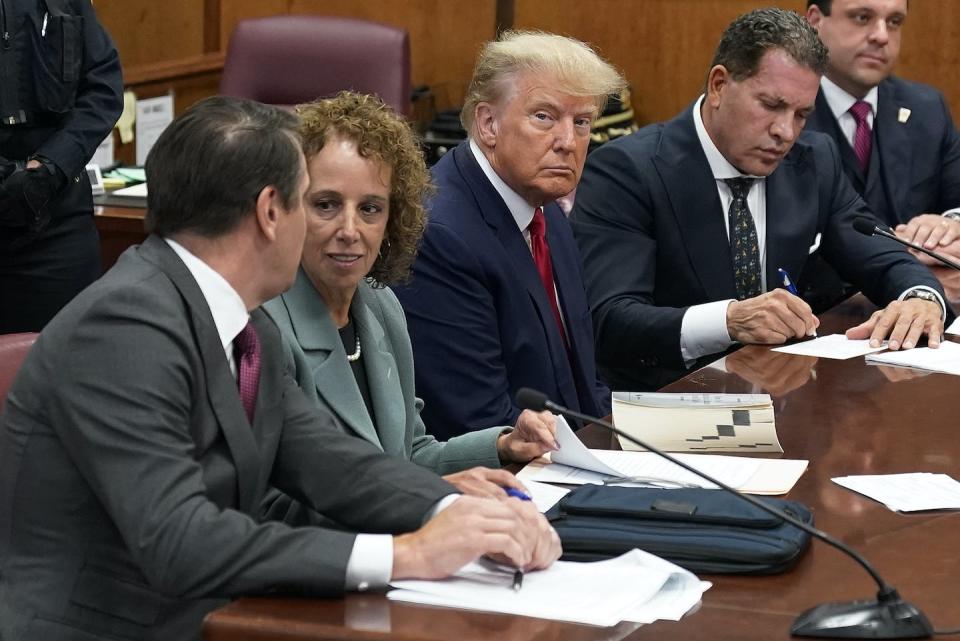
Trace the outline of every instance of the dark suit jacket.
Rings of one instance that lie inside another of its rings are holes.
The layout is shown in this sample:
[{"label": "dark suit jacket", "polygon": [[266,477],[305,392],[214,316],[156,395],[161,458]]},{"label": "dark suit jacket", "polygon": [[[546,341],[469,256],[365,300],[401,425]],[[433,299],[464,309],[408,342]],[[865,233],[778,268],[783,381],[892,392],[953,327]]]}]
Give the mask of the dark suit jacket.
[{"label": "dark suit jacket", "polygon": [[[584,258],[586,284],[597,333],[597,350],[602,372],[615,389],[654,389],[686,373],[679,346],[682,318],[689,306],[736,297],[730,251],[717,187],[695,129],[691,107],[671,121],[646,127],[638,132],[606,144],[589,157],[577,194],[571,221]],[[840,273],[856,284],[877,304],[884,305],[911,286],[924,284],[942,291],[931,273],[893,242],[864,236],[851,229],[852,219],[869,211],[843,174],[837,147],[822,134],[805,132],[775,171],[766,180],[767,217],[766,246],[766,288],[776,288],[778,267],[793,275],[802,274],[817,233],[822,233],[821,251]]]},{"label": "dark suit jacket", "polygon": [[[876,216],[891,227],[924,213],[938,213],[960,206],[960,139],[943,96],[934,87],[890,77],[879,85],[877,112],[874,122],[871,161],[865,176],[851,146],[843,134],[821,90],[817,98],[816,107],[805,128],[827,134],[834,140],[840,152],[844,170],[857,192],[862,196]],[[827,308],[856,289],[844,282],[817,253],[805,277],[799,284],[804,296],[817,309]],[[900,121],[901,108],[911,112],[905,122]]]},{"label": "dark suit jacket", "polygon": [[[937,213],[960,206],[960,139],[942,94],[930,86],[890,77],[878,85],[878,106],[874,123],[872,156],[867,175],[863,174],[852,148],[844,136],[821,90],[817,97],[816,109],[807,122],[806,129],[827,134],[833,138],[840,151],[843,168],[857,192],[861,194],[876,216],[891,226],[906,222],[918,214]],[[899,121],[900,109],[910,109],[910,114],[905,123]]]},{"label": "dark suit jacket", "polygon": [[552,202],[544,208],[555,280],[571,346],[569,359],[528,246],[503,200],[478,165],[467,143],[462,143],[432,168],[439,194],[430,202],[428,224],[409,284],[393,287],[406,313],[416,365],[416,389],[426,403],[422,415],[429,431],[442,439],[493,425],[513,425],[520,412],[513,401],[517,389],[526,386],[541,390],[557,402],[590,414],[606,414],[609,409],[609,392],[596,378],[592,327],[583,286],[580,258],[567,222],[558,206]]},{"label": "dark suit jacket", "polygon": [[191,273],[163,240],[150,236],[143,245],[127,251],[111,271],[74,300],[42,333],[13,384],[0,427],[0,639],[198,639],[202,615],[231,596],[282,590],[329,595],[343,592],[346,566],[355,534],[258,522],[253,518],[267,484],[277,486],[317,510],[363,532],[413,531],[439,498],[451,492],[451,487],[422,468],[385,456],[370,444],[345,434],[302,396],[292,378],[283,371],[279,332],[261,311],[252,315],[262,345],[260,386],[253,426],[248,423],[209,309]]}]

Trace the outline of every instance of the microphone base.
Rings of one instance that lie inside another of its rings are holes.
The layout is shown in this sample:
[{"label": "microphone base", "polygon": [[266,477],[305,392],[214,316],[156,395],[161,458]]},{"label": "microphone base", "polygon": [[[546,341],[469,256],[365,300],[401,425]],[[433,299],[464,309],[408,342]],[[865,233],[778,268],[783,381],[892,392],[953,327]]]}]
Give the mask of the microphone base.
[{"label": "microphone base", "polygon": [[806,611],[799,616],[791,627],[791,635],[801,637],[863,639],[931,639],[934,631],[926,616],[914,605],[897,597],[895,599],[822,604]]}]

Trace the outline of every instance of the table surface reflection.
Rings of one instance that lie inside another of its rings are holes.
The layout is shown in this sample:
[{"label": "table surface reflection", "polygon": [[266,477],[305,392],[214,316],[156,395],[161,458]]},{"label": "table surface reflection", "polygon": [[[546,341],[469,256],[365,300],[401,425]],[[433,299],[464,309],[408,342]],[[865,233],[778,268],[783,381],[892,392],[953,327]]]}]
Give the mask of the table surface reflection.
[{"label": "table surface reflection", "polygon": [[[957,476],[960,471],[960,440],[955,436],[954,395],[960,393],[960,378],[938,374],[921,375],[915,370],[866,365],[862,357],[841,361],[782,354],[752,345],[727,356],[722,363],[697,371],[667,387],[665,391],[766,392],[774,397],[778,435],[787,457],[808,459],[811,466],[788,496],[813,507],[817,525],[864,554],[903,596],[920,607],[938,628],[960,626],[960,553],[960,514],[950,511],[901,515],[830,482],[831,476],[926,471]],[[853,562],[825,544],[815,543],[793,570],[769,577],[708,576],[715,586],[705,594],[701,609],[678,623],[661,622],[643,627],[625,623],[613,628],[597,628],[519,617],[392,603],[381,595],[352,595],[336,600],[243,598],[210,614],[203,629],[208,640],[321,639],[463,641],[533,639],[541,641],[686,640],[772,641],[789,638],[789,624],[801,611],[823,602],[871,598],[877,589],[869,577]],[[873,307],[858,296],[821,317],[820,335],[839,332],[866,318]],[[615,440],[594,425],[580,431],[590,447],[617,447]]]}]

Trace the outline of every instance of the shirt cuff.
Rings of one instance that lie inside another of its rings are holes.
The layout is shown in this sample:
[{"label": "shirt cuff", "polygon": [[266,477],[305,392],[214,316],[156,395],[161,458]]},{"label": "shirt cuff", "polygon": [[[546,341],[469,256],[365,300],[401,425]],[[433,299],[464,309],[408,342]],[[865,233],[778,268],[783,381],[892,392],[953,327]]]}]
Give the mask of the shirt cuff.
[{"label": "shirt cuff", "polygon": [[726,318],[728,306],[734,300],[730,299],[693,306],[689,307],[684,315],[682,320],[680,341],[681,355],[686,366],[690,367],[699,357],[724,351],[734,342],[730,337],[727,329]]},{"label": "shirt cuff", "polygon": [[[345,587],[347,591],[364,591],[386,587],[391,579],[393,564],[393,536],[381,534],[358,534],[346,567]],[[424,519],[424,524],[456,501],[462,495],[454,493],[444,497],[437,502]]]},{"label": "shirt cuff", "polygon": [[379,534],[358,534],[356,539],[347,564],[345,585],[347,591],[366,591],[372,588],[381,588],[387,585],[391,577],[393,566],[393,535]]},{"label": "shirt cuff", "polygon": [[935,295],[938,303],[941,309],[941,320],[944,324],[946,320],[946,305],[940,293],[936,290],[928,286],[918,286],[912,287],[904,291],[897,299],[901,301],[904,300],[907,295],[912,292],[921,290],[929,292]]}]

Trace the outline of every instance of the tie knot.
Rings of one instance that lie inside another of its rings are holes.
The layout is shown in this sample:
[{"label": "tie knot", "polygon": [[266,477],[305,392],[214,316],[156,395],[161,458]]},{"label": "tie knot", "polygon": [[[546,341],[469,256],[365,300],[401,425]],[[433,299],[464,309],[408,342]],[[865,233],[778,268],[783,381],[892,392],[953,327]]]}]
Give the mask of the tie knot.
[{"label": "tie knot", "polygon": [[259,341],[258,336],[252,322],[248,322],[238,335],[234,339],[234,346],[241,356],[246,356],[259,352]]},{"label": "tie knot", "polygon": [[533,217],[528,227],[531,237],[544,237],[546,224],[542,208],[537,207]]},{"label": "tie knot", "polygon": [[748,177],[737,177],[723,180],[732,191],[734,199],[745,199],[755,179]]},{"label": "tie knot", "polygon": [[869,103],[858,99],[850,108],[849,111],[852,114],[858,125],[867,122],[867,116],[871,113],[872,109]]}]

